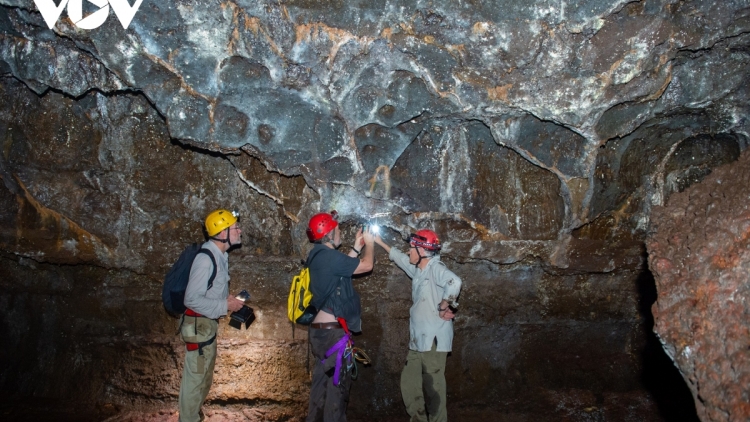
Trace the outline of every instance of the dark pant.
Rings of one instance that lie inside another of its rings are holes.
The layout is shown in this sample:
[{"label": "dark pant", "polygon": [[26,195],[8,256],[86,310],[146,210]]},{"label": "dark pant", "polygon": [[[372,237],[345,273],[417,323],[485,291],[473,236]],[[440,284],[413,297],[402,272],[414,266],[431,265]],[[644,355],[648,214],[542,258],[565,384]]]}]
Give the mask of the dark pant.
[{"label": "dark pant", "polygon": [[346,361],[343,361],[338,386],[333,385],[333,375],[337,358],[335,353],[321,364],[325,357],[325,353],[345,335],[344,329],[317,329],[311,328],[309,339],[315,363],[313,371],[308,414],[306,422],[346,422],[346,408],[348,403],[351,384],[351,377],[350,372],[346,370]]}]

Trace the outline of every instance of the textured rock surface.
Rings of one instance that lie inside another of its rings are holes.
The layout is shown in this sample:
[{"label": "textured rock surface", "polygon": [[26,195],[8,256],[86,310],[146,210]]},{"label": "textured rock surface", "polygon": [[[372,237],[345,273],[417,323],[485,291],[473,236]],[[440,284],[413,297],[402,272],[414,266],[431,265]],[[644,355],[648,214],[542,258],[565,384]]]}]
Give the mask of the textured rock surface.
[{"label": "textured rock surface", "polygon": [[747,387],[750,383],[750,322],[747,317],[750,307],[750,155],[746,152],[734,163],[719,168],[701,182],[678,194],[673,195],[666,206],[655,209],[652,217],[656,232],[648,239],[649,261],[654,271],[659,295],[653,309],[657,331],[668,353],[679,367],[695,398],[698,414],[703,421],[744,421],[750,419],[750,393]]},{"label": "textured rock surface", "polygon": [[[126,32],[113,18],[95,31],[76,30],[70,21],[62,18],[52,32],[23,2],[6,0],[11,8],[2,8],[3,45],[0,49],[1,67],[39,93],[52,88],[76,97],[91,90],[112,94],[129,90],[141,91],[166,122],[169,136],[205,149],[233,152],[243,150],[260,159],[266,167],[288,175],[301,174],[320,195],[323,208],[346,204],[353,195],[382,199],[344,210],[353,214],[426,211],[465,216],[496,234],[519,239],[555,239],[610,210],[635,202],[641,211],[661,202],[670,184],[661,179],[690,172],[695,164],[679,160],[665,172],[676,138],[724,133],[729,143],[745,144],[745,120],[738,118],[746,108],[744,10],[744,2],[578,4],[570,5],[541,2],[520,6],[504,2],[493,6],[380,2],[376,4],[240,3],[144,4]],[[622,157],[638,158],[650,154],[647,167],[622,169]],[[486,190],[490,168],[508,177]],[[411,183],[424,170],[433,172],[435,180]],[[657,145],[642,146],[642,139],[658,139]],[[604,143],[613,155],[599,150]]]},{"label": "textured rock surface", "polygon": [[[670,2],[588,2],[571,4],[541,1],[520,5],[507,1],[489,4],[441,2],[220,2],[144,4],[127,31],[113,17],[95,31],[80,30],[63,17],[51,32],[31,5],[21,0],[3,0],[1,24],[0,67],[39,93],[52,88],[76,97],[91,90],[107,93],[141,91],[166,122],[170,137],[205,148],[227,152],[245,150],[286,175],[301,174],[321,194],[324,208],[341,202],[345,194],[326,182],[339,183],[385,201],[348,211],[388,212],[397,209],[459,213],[512,238],[541,239],[561,237],[629,198],[642,208],[661,203],[666,189],[663,161],[676,138],[723,133],[744,145],[746,100],[748,4],[744,1]],[[496,151],[498,143],[514,151],[498,151],[495,161],[514,153],[545,171],[528,179],[523,166],[507,170],[535,187],[499,183],[494,190],[476,189],[483,174],[465,174],[481,166],[488,144]],[[407,182],[424,169],[408,167],[385,188],[375,189],[384,165],[396,175],[415,153],[436,177],[429,188]],[[653,154],[655,162],[640,170],[620,169],[620,158],[629,152]],[[611,138],[619,139],[606,147],[617,149],[616,158],[598,151]],[[665,148],[639,146],[638,139],[656,140]],[[669,174],[686,172],[687,162],[679,162]],[[536,198],[531,204],[513,197],[519,194]],[[625,183],[634,178],[642,193]]]},{"label": "textured rock surface", "polygon": [[[8,393],[0,411],[16,419],[38,420],[44,402],[62,418],[98,420],[117,413],[125,420],[173,418],[182,353],[158,301],[161,278],[184,244],[200,239],[200,219],[217,205],[237,208],[243,216],[244,247],[232,254],[233,288],[248,288],[255,298],[259,319],[248,332],[223,328],[216,386],[210,395],[212,418],[221,420],[297,420],[306,412],[305,331],[292,332],[282,311],[288,280],[307,248],[303,222],[317,210],[339,209],[348,236],[356,223],[369,218],[385,226],[388,240],[395,243],[416,228],[430,226],[442,234],[445,260],[466,280],[449,369],[451,414],[464,420],[634,420],[694,420],[692,405],[678,401],[683,384],[660,358],[649,334],[650,280],[644,264],[644,240],[652,208],[710,174],[713,168],[735,160],[747,148],[750,5],[746,0],[716,1],[455,2],[449,1],[204,1],[144,2],[127,30],[112,16],[97,30],[81,30],[65,14],[50,31],[31,0],[0,0],[0,301],[8,311],[0,317],[0,332],[10,345],[1,350],[0,390]],[[365,332],[360,341],[377,359],[356,384],[349,414],[352,420],[403,419],[397,383],[406,343],[409,291],[403,275],[379,255],[379,267],[362,282]]]}]

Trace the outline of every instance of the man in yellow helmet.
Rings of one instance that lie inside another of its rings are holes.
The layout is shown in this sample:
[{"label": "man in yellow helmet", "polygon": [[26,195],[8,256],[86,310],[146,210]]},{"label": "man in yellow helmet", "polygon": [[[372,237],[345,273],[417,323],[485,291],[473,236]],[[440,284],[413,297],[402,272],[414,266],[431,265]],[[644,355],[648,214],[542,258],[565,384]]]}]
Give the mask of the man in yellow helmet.
[{"label": "man in yellow helmet", "polygon": [[201,409],[211,387],[217,348],[215,339],[218,326],[218,319],[224,316],[230,311],[239,311],[245,303],[229,293],[228,250],[233,246],[241,244],[241,230],[238,224],[238,213],[222,209],[218,209],[210,213],[205,220],[205,229],[209,239],[201,247],[209,253],[198,253],[193,262],[183,304],[188,308],[182,319],[183,339],[186,323],[190,325],[198,336],[208,340],[202,340],[198,343],[186,343],[186,352],[179,399],[179,422],[197,422],[203,420]]}]

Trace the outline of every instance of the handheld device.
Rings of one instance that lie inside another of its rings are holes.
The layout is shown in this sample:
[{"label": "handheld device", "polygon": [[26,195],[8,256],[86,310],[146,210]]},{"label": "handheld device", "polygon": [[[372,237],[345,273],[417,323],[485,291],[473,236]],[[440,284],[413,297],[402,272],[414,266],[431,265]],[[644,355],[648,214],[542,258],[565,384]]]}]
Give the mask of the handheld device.
[{"label": "handheld device", "polygon": [[362,229],[363,233],[368,232],[372,234],[379,234],[380,230],[380,226],[376,224],[366,223],[362,225]]},{"label": "handheld device", "polygon": [[[233,312],[230,314],[229,323],[230,326],[237,329],[241,329],[242,325],[245,325],[246,329],[255,319],[254,312],[252,308],[245,305],[238,311]],[[250,298],[250,294],[246,290],[242,290],[240,293],[235,296],[237,299],[242,301],[246,303]]]},{"label": "handheld device", "polygon": [[239,294],[236,295],[236,299],[246,302],[247,301],[250,299],[250,295],[246,290],[242,290]]}]

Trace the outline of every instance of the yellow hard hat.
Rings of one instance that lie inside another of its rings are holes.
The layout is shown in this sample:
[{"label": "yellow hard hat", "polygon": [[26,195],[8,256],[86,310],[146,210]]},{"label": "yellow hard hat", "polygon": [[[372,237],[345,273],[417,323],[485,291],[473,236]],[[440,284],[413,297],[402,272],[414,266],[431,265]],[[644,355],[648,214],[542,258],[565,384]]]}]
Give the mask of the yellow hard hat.
[{"label": "yellow hard hat", "polygon": [[229,227],[237,221],[240,215],[235,211],[231,211],[224,209],[217,209],[209,214],[206,218],[205,222],[205,226],[208,236],[212,237]]}]

